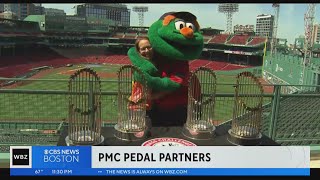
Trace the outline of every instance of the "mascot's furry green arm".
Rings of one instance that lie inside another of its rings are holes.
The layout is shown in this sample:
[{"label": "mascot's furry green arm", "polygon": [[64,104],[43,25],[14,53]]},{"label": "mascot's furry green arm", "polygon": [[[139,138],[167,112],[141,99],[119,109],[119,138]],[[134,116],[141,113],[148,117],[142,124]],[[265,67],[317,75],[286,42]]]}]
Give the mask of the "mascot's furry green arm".
[{"label": "mascot's furry green arm", "polygon": [[[163,58],[168,59],[174,61],[186,61],[193,60],[199,57],[202,51],[203,47],[203,37],[200,32],[200,28],[195,16],[188,12],[170,12],[165,14],[157,21],[150,26],[148,33],[149,38],[154,51],[155,51],[155,56],[153,60],[158,64],[161,64],[161,58],[157,58],[157,54]],[[139,68],[144,74],[147,82],[147,86],[155,90],[169,91],[173,91],[181,87],[180,83],[174,81],[168,77],[156,77],[158,70],[151,62],[141,57],[134,47],[133,47],[128,50],[128,55],[133,65]]]},{"label": "mascot's furry green arm", "polygon": [[[170,78],[166,77],[162,78],[160,77],[156,77],[156,74],[158,74],[158,69],[148,60],[141,57],[134,47],[129,49],[128,54],[133,65],[137,67],[141,70],[145,77],[146,83],[147,81],[147,86],[155,90],[157,90],[170,91],[175,90],[180,87],[180,84],[172,81]],[[135,80],[140,81],[139,75],[135,74]]]}]

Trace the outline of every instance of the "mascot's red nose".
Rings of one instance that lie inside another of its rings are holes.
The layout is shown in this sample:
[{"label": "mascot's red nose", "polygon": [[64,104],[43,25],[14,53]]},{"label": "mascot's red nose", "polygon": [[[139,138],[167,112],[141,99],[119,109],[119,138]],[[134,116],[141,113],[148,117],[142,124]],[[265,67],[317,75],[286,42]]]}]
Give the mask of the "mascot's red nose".
[{"label": "mascot's red nose", "polygon": [[180,33],[186,37],[187,38],[193,38],[194,33],[192,29],[187,27],[183,27],[185,28],[180,29]]}]

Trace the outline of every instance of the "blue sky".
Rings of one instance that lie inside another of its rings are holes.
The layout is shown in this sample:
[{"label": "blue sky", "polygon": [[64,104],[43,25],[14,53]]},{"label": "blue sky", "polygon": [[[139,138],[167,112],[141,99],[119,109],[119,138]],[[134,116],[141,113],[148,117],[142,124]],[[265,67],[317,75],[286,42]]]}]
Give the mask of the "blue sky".
[{"label": "blue sky", "polygon": [[[201,27],[210,27],[220,29],[226,29],[226,18],[224,14],[218,12],[218,4],[210,3],[206,4],[202,3],[200,4],[194,3],[164,4],[166,3],[158,4],[140,4],[137,3],[133,4],[126,4],[130,10],[134,6],[148,6],[149,10],[145,15],[144,24],[145,26],[149,26],[155,21],[163,14],[170,11],[188,11],[196,15],[199,23]],[[291,4],[280,4],[280,10],[278,32],[278,37],[288,39],[288,43],[293,43],[295,38],[299,36],[304,34],[304,15],[307,10],[307,4]],[[233,17],[233,25],[239,24],[243,25],[250,24],[256,25],[256,16],[260,14],[273,14],[274,12],[271,4],[250,4],[244,3],[239,5],[239,12],[235,13]],[[49,8],[53,8],[64,9],[67,14],[74,14],[75,9],[71,9],[78,4],[72,4],[62,3],[60,4],[53,3],[49,4],[43,4],[44,7]],[[136,12],[131,12],[131,26],[138,26],[138,16]],[[319,22],[320,12],[318,11],[315,15],[315,23]]]}]

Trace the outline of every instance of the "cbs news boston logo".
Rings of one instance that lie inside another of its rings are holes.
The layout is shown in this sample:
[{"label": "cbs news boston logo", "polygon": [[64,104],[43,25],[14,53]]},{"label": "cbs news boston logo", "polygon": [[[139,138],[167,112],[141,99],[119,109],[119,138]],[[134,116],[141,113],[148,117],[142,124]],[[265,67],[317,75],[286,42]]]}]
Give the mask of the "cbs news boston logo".
[{"label": "cbs news boston logo", "polygon": [[32,160],[31,156],[32,152],[31,151],[31,147],[29,146],[10,146],[10,168],[31,168],[31,164]]}]

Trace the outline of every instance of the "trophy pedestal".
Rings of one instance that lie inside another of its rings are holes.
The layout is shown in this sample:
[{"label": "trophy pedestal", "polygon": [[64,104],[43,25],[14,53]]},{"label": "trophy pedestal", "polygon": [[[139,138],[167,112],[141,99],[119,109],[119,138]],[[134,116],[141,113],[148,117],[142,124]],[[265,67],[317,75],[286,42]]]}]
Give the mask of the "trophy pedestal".
[{"label": "trophy pedestal", "polygon": [[[79,131],[74,133],[73,133],[68,136],[66,136],[65,141],[67,146],[71,146],[84,145],[94,146],[103,144],[104,140],[104,138],[101,134],[99,137],[99,134],[95,132],[91,131]],[[97,139],[94,139],[95,138]]]},{"label": "trophy pedestal", "polygon": [[[262,135],[257,129],[247,126],[240,126],[234,131],[236,131],[236,135],[232,130],[233,129],[228,130],[228,135],[227,140],[231,143],[235,145],[246,146],[250,146],[259,145],[261,142]],[[250,133],[255,134],[255,136],[248,136],[249,132],[252,132]]]},{"label": "trophy pedestal", "polygon": [[150,129],[146,127],[144,128],[140,128],[139,125],[134,122],[128,121],[127,121],[119,124],[119,123],[115,125],[115,131],[114,136],[119,139],[121,140],[128,141],[137,141],[145,139],[149,136],[150,132]]},{"label": "trophy pedestal", "polygon": [[200,121],[194,124],[190,127],[189,127],[185,124],[182,131],[182,134],[187,137],[192,139],[201,140],[205,140],[212,139],[214,138],[214,134],[216,127],[211,124],[211,123],[204,121]]}]

